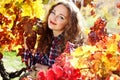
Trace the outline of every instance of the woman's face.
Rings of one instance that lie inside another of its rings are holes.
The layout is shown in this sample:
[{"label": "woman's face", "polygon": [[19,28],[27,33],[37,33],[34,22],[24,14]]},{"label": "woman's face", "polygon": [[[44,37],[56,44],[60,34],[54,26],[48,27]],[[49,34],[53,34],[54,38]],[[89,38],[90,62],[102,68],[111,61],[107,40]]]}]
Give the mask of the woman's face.
[{"label": "woman's face", "polygon": [[52,30],[53,30],[54,37],[55,36],[57,36],[63,32],[65,27],[68,23],[69,17],[69,11],[68,10],[64,5],[60,4],[61,5],[58,5],[55,7],[54,8],[51,12],[48,18],[48,27]]}]

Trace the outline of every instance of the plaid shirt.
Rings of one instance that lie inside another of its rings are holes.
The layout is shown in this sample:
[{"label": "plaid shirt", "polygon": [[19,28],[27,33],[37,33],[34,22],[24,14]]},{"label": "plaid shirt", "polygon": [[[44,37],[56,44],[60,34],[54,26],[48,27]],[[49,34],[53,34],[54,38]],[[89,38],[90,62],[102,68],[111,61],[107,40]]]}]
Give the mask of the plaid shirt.
[{"label": "plaid shirt", "polygon": [[[61,48],[62,45],[60,45],[64,43],[62,43],[63,39],[63,35],[62,34],[57,37],[53,37],[52,45],[50,49],[50,53],[48,54],[41,54],[37,53],[37,52],[33,55],[31,51],[25,51],[23,55],[23,60],[26,64],[27,66],[32,67],[30,66],[37,64],[35,63],[39,63],[45,65],[52,66],[50,65],[54,64],[55,60],[55,58],[59,56],[63,51]],[[28,60],[30,60],[30,64],[28,66]]]}]

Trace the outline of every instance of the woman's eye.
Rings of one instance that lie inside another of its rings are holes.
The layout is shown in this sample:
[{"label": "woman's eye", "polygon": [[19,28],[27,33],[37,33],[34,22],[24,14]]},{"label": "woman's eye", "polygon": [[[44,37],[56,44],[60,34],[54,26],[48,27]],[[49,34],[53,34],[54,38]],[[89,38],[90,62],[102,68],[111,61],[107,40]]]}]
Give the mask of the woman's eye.
[{"label": "woman's eye", "polygon": [[63,16],[59,16],[60,18],[60,19],[64,20],[64,17]]}]

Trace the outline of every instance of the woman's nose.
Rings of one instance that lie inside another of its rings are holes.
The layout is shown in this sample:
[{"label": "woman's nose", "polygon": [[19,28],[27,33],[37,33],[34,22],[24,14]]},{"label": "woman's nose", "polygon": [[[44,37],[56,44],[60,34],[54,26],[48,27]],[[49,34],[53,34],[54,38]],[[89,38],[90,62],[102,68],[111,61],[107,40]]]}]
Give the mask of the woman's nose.
[{"label": "woman's nose", "polygon": [[59,16],[54,15],[53,17],[53,21],[57,22],[55,21],[57,21],[57,17]]}]

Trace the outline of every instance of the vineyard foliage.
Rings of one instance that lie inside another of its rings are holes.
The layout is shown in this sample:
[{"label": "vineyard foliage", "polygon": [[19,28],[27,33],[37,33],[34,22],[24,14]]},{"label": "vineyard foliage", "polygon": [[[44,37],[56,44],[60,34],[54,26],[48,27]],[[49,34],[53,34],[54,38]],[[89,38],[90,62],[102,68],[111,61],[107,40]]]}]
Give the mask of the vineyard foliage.
[{"label": "vineyard foliage", "polygon": [[[23,34],[24,32],[31,33],[31,32],[30,28],[31,30],[40,20],[37,19],[44,19],[45,14],[46,16],[45,12],[50,5],[55,1],[51,0],[10,0],[4,1],[6,0],[0,0],[0,35],[0,45],[1,51],[7,50],[16,50],[21,47],[22,44],[23,46]],[[83,3],[79,1],[73,0],[77,6],[81,9],[81,11],[85,18],[88,25],[87,27],[91,27],[95,21],[98,17],[103,17],[108,20],[106,21],[108,22],[107,25],[108,27],[113,26],[113,27],[116,26],[117,29],[119,25],[120,25],[120,19],[118,15],[119,15],[120,2],[116,1],[107,0],[107,1],[103,3],[103,1],[99,0],[85,0],[84,3]],[[111,5],[110,2],[115,4],[113,4]],[[107,4],[108,6],[104,5]],[[112,22],[112,23],[110,22],[111,20]],[[37,29],[36,27],[35,29]]]},{"label": "vineyard foliage", "polygon": [[0,44],[1,50],[14,50],[14,48],[20,48],[23,43],[23,33],[26,32],[29,34],[30,34],[32,30],[31,30],[34,26],[35,25],[36,25],[39,20],[40,22],[40,19],[42,19],[45,13],[44,6],[43,8],[42,0],[6,0],[8,1],[1,0],[0,7],[1,8],[0,11]]},{"label": "vineyard foliage", "polygon": [[[96,75],[99,75],[99,77],[103,76],[111,72],[115,71],[119,71],[119,74],[116,75],[120,75],[120,63],[117,61],[120,60],[120,54],[119,56],[120,50],[120,34],[119,36],[120,28],[120,1],[118,0],[70,0],[68,1],[72,1],[78,6],[84,17],[86,22],[86,27],[85,25],[86,31],[87,36],[88,34],[88,43],[89,45],[76,49],[77,50],[71,54],[74,54],[72,57],[75,57],[70,62],[74,67],[75,68],[79,68],[81,71],[81,73],[85,71],[90,72],[90,74],[96,77]],[[20,56],[24,48],[24,40],[23,36],[27,37],[27,41],[26,41],[28,48],[33,49],[36,45],[36,38],[37,40],[39,33],[40,35],[42,31],[41,28],[42,22],[45,18],[46,12],[51,5],[58,0],[0,0],[0,52],[0,59],[4,56],[1,54],[5,51],[16,51]],[[60,61],[61,60],[65,58],[63,56],[62,59],[60,57]],[[63,64],[67,62],[63,60]],[[66,63],[67,68],[64,68],[68,70],[68,67]],[[89,73],[87,76],[85,77],[89,77]],[[112,34],[112,33],[116,33],[117,34]],[[82,74],[80,74],[85,76],[86,75]],[[74,77],[71,74],[72,78]],[[81,63],[78,62],[82,61],[81,62]],[[66,75],[68,75],[67,72]],[[61,62],[60,65],[62,64]]]}]

